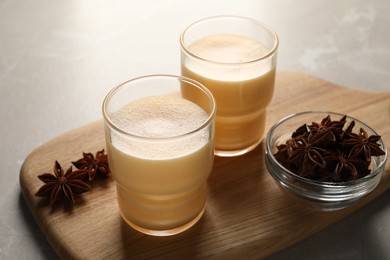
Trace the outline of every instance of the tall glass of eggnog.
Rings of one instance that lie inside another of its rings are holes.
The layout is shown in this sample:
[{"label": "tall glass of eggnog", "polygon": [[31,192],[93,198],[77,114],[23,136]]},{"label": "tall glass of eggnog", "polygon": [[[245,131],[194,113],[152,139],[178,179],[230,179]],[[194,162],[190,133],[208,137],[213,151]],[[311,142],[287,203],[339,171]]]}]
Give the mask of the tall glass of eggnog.
[{"label": "tall glass of eggnog", "polygon": [[181,75],[194,79],[204,85],[212,92],[217,104],[215,148],[215,154],[221,156],[235,156],[243,154],[253,149],[261,142],[265,129],[267,107],[272,99],[274,86],[278,44],[278,37],[274,31],[255,20],[234,16],[217,16],[200,20],[190,25],[180,35],[181,53]]},{"label": "tall glass of eggnog", "polygon": [[212,170],[214,158],[214,123],[216,106],[212,95],[207,88],[192,79],[171,75],[149,75],[127,81],[111,90],[106,97],[103,103],[103,114],[105,125],[105,134],[109,165],[115,179],[117,192],[117,199],[121,215],[126,222],[135,229],[146,234],[158,236],[166,236],[179,233],[189,228],[199,220],[204,212],[207,199],[207,179]]}]

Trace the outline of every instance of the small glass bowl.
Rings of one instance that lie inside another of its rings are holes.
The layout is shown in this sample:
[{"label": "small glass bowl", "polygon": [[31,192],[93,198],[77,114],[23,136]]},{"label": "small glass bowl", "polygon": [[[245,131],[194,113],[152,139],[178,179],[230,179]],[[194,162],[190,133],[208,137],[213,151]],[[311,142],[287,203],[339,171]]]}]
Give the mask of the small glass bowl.
[{"label": "small glass bowl", "polygon": [[[350,206],[375,189],[380,181],[385,168],[387,157],[387,151],[385,145],[382,140],[379,141],[381,148],[385,151],[385,155],[376,157],[372,157],[371,170],[371,174],[360,179],[351,181],[338,183],[317,181],[302,177],[295,174],[284,167],[277,161],[273,154],[277,152],[277,146],[286,142],[297,128],[305,123],[310,124],[313,122],[319,122],[329,114],[332,120],[340,120],[344,115],[332,112],[309,111],[291,115],[284,118],[271,127],[266,137],[265,150],[265,160],[267,168],[270,174],[283,190],[294,197],[298,198],[315,208],[324,211],[329,211],[338,210]],[[348,116],[345,128],[353,119],[356,123],[353,132],[357,132],[361,128],[367,131],[368,135],[378,135],[375,131],[367,125],[357,119]]]}]

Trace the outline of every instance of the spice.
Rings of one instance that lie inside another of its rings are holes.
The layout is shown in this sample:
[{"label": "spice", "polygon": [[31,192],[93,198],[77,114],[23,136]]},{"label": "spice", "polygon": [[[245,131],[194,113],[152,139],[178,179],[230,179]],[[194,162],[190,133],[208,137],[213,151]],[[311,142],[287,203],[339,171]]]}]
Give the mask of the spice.
[{"label": "spice", "polygon": [[380,140],[380,136],[373,135],[369,137],[365,130],[361,128],[359,134],[351,133],[347,133],[347,138],[340,143],[345,148],[351,150],[347,157],[356,157],[365,160],[369,161],[372,156],[379,156],[384,154],[384,151],[380,147],[377,142]]},{"label": "spice", "polygon": [[344,131],[343,129],[346,123],[346,116],[343,116],[340,120],[332,121],[329,115],[318,123],[314,122],[309,125],[305,124],[298,128],[285,143],[277,146],[278,150],[274,155],[277,160],[285,167],[296,174],[303,177],[319,181],[336,182],[343,182],[361,178],[370,174],[369,168],[372,156],[379,156],[385,154],[378,143],[381,137],[376,135],[367,136],[368,134],[364,129],[360,128],[358,133],[352,133],[356,122],[352,121]]},{"label": "spice", "polygon": [[89,181],[90,181],[94,180],[96,175],[103,176],[101,177],[106,177],[110,174],[110,170],[108,165],[108,161],[107,154],[104,153],[104,149],[102,150],[97,152],[95,156],[95,158],[92,153],[83,153],[83,158],[71,163],[78,169],[87,172]]},{"label": "spice", "polygon": [[87,180],[92,181],[94,180],[96,175],[106,177],[110,175],[110,169],[108,163],[107,154],[105,154],[104,149],[97,152],[95,156],[91,153],[83,153],[83,158],[71,163],[79,169],[73,171],[71,166],[65,173],[58,161],[55,161],[54,170],[54,174],[46,173],[38,176],[39,179],[45,183],[37,192],[35,196],[44,197],[50,197],[50,204],[53,206],[55,202],[64,197],[66,202],[75,203],[75,194],[80,194],[89,191],[92,187],[86,183]]},{"label": "spice", "polygon": [[55,202],[61,198],[65,197],[68,202],[75,203],[74,194],[80,194],[88,191],[92,188],[82,180],[85,176],[87,172],[78,170],[73,171],[71,166],[65,173],[58,161],[56,161],[54,167],[54,174],[46,173],[38,176],[39,179],[45,183],[41,188],[37,191],[36,196],[43,197],[50,197],[50,204],[53,206]]}]

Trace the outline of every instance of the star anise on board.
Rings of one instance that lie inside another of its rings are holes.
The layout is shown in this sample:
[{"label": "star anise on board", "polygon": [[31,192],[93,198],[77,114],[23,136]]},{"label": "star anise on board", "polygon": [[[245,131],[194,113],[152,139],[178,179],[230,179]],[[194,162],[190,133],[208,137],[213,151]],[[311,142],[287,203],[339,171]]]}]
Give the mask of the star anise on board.
[{"label": "star anise on board", "polygon": [[72,167],[69,168],[65,173],[58,161],[56,161],[54,167],[54,174],[49,173],[45,173],[37,177],[45,183],[41,188],[37,191],[36,196],[43,197],[50,197],[50,204],[53,206],[56,201],[64,197],[68,202],[75,203],[74,194],[80,194],[88,191],[92,188],[82,180],[87,173],[79,170],[72,171]]},{"label": "star anise on board", "polygon": [[353,133],[353,129],[356,121],[352,121],[344,131],[343,129],[347,121],[344,115],[340,120],[332,121],[329,115],[322,119],[320,123],[314,122],[309,125],[305,124],[297,128],[286,142],[277,146],[278,151],[274,155],[277,161],[286,168],[291,171],[300,176],[320,181],[342,182],[362,178],[370,173],[371,156],[380,156],[385,154],[378,143],[381,137],[376,135],[368,136],[367,132],[361,128],[358,133]]},{"label": "star anise on board", "polygon": [[71,163],[76,167],[76,168],[82,171],[86,171],[88,173],[88,177],[89,181],[90,181],[94,180],[96,175],[102,176],[103,177],[107,177],[110,173],[110,167],[109,169],[107,154],[104,153],[104,149],[102,150],[97,152],[95,156],[91,153],[83,153],[83,158]]}]

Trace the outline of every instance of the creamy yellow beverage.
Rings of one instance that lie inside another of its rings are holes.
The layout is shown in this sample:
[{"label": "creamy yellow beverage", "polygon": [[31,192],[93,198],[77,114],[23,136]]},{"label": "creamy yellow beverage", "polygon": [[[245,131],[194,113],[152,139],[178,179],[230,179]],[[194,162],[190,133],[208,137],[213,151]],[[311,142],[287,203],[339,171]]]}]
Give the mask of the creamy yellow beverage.
[{"label": "creamy yellow beverage", "polygon": [[268,54],[266,48],[259,42],[247,37],[233,34],[218,34],[204,37],[191,43],[187,48],[195,58],[182,60],[182,75],[193,79],[201,83],[211,91],[216,101],[217,107],[215,147],[217,151],[234,151],[257,145],[261,140],[264,133],[265,125],[266,109],[272,99],[275,75],[275,67],[270,60],[263,62],[254,61]]},{"label": "creamy yellow beverage", "polygon": [[152,96],[133,101],[116,112],[111,117],[112,122],[121,129],[128,133],[125,138],[119,133],[111,133],[110,141],[107,137],[107,146],[110,166],[117,184],[117,190],[118,202],[122,216],[133,227],[143,232],[175,229],[188,225],[200,218],[204,210],[207,197],[207,178],[212,169],[214,148],[211,135],[207,130],[195,131],[208,119],[208,114],[196,104],[177,96]]}]

